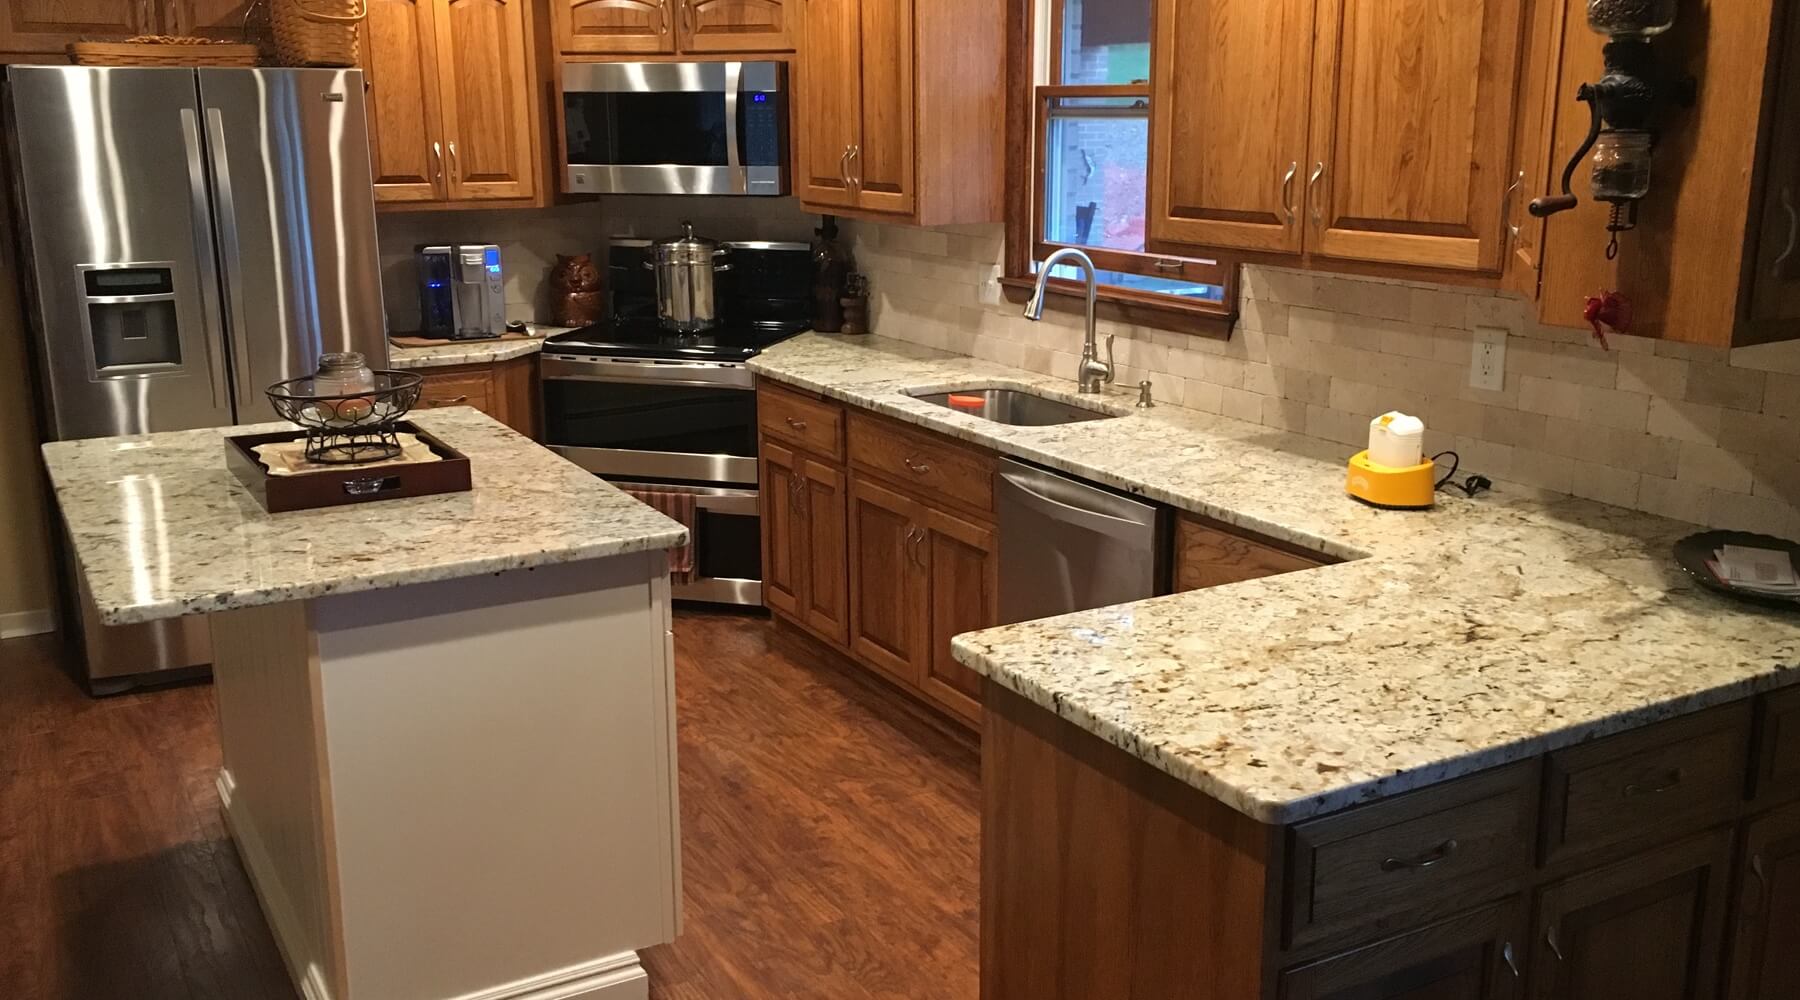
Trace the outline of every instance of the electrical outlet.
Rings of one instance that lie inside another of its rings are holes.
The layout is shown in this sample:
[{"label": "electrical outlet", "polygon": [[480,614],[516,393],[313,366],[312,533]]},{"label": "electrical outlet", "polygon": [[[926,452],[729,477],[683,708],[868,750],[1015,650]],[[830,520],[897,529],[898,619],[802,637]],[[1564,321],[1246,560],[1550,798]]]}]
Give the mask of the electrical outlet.
[{"label": "electrical outlet", "polygon": [[1504,388],[1506,344],[1508,333],[1507,329],[1495,327],[1477,327],[1474,332],[1469,383],[1471,387],[1491,391],[1500,391]]}]

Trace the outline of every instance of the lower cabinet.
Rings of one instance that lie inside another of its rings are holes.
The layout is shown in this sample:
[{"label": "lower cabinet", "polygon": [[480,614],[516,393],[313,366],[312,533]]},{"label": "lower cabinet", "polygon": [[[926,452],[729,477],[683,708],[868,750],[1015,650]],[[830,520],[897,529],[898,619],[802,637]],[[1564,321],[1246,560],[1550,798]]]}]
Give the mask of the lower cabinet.
[{"label": "lower cabinet", "polygon": [[1607,996],[1636,1000],[1707,1000],[1717,995],[1718,957],[1726,907],[1731,848],[1731,829],[1721,828],[1547,885],[1539,891],[1535,916],[1536,939],[1532,968],[1532,997],[1542,1000],[1590,1000]]},{"label": "lower cabinet", "polygon": [[949,650],[952,636],[997,624],[998,577],[997,540],[995,529],[941,510],[930,510],[923,528],[926,537],[923,547],[929,584],[928,650],[919,683],[928,698],[972,722],[979,722],[982,676],[956,661]]},{"label": "lower cabinet", "polygon": [[841,647],[847,642],[846,521],[845,473],[832,464],[787,447],[765,436],[761,442],[761,489],[764,554],[764,596],[765,604]]},{"label": "lower cabinet", "polygon": [[1516,899],[1434,923],[1400,935],[1289,970],[1281,975],[1280,997],[1284,1000],[1507,1000],[1521,995],[1519,956],[1523,948],[1524,908]]},{"label": "lower cabinet", "polygon": [[1728,996],[1732,1000],[1789,1000],[1800,996],[1800,804],[1793,804],[1752,821],[1747,828],[1740,860]]},{"label": "lower cabinet", "polygon": [[533,440],[541,439],[537,357],[533,355],[493,363],[439,367],[418,370],[425,381],[415,408],[421,410],[466,405],[480,410]]}]

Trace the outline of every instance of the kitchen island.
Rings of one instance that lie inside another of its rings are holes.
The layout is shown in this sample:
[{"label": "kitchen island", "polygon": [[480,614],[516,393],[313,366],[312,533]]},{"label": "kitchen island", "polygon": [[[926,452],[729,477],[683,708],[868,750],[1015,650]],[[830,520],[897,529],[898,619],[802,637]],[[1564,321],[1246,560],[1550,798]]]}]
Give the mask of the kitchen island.
[{"label": "kitchen island", "polygon": [[[1431,512],[1376,511],[1344,496],[1346,448],[1178,407],[1132,411],[1128,392],[1076,398],[1070,382],[883,338],[809,335],[776,346],[751,363],[759,377],[949,438],[1085,478],[1335,564],[960,635],[950,642],[956,660],[983,677],[983,1000],[1324,1000],[1492,1000],[1529,995],[1544,1000],[1778,1000],[1800,995],[1800,973],[1789,958],[1800,943],[1800,614],[1745,606],[1701,589],[1673,563],[1672,545],[1696,526],[1586,501],[1506,489],[1472,500],[1445,495]],[[1108,411],[1114,418],[1044,427],[1002,425],[916,398],[921,392],[1008,387]]]},{"label": "kitchen island", "polygon": [[415,415],[415,422],[470,458],[472,491],[269,516],[225,467],[223,437],[284,428],[279,424],[52,443],[43,452],[81,572],[106,625],[209,615],[224,766],[216,780],[228,823],[294,981],[306,1000],[421,1000],[585,997],[642,1000],[649,990],[635,950],[674,939],[680,920],[673,682],[666,549],[685,543],[686,529],[475,411],[458,407]]}]

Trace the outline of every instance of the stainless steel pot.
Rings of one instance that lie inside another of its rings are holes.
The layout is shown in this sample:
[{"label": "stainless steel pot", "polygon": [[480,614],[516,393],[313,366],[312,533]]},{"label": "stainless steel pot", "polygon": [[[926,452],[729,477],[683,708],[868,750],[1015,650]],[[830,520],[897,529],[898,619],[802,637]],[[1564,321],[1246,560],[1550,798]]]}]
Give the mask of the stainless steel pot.
[{"label": "stainless steel pot", "polygon": [[692,333],[709,329],[718,323],[715,293],[715,275],[730,269],[731,264],[718,261],[729,253],[720,247],[717,241],[695,236],[692,222],[683,222],[683,237],[658,241],[652,244],[645,266],[655,272],[659,321],[667,329],[682,333]]}]

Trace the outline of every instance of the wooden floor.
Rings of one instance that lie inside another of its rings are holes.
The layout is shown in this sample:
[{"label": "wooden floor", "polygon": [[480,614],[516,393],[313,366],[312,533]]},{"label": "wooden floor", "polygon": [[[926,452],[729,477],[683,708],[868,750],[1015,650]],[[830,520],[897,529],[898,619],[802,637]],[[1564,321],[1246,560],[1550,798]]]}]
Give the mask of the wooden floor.
[{"label": "wooden floor", "polygon": [[[977,995],[978,761],[973,743],[898,707],[894,697],[817,660],[760,618],[687,612],[676,617],[685,927],[680,940],[644,953],[656,1000],[850,1000],[866,998],[973,1000]],[[0,998],[7,1000],[288,1000],[295,996],[219,814],[212,780],[219,765],[212,688],[202,685],[93,701],[57,670],[53,644],[40,638],[0,642]]]}]

